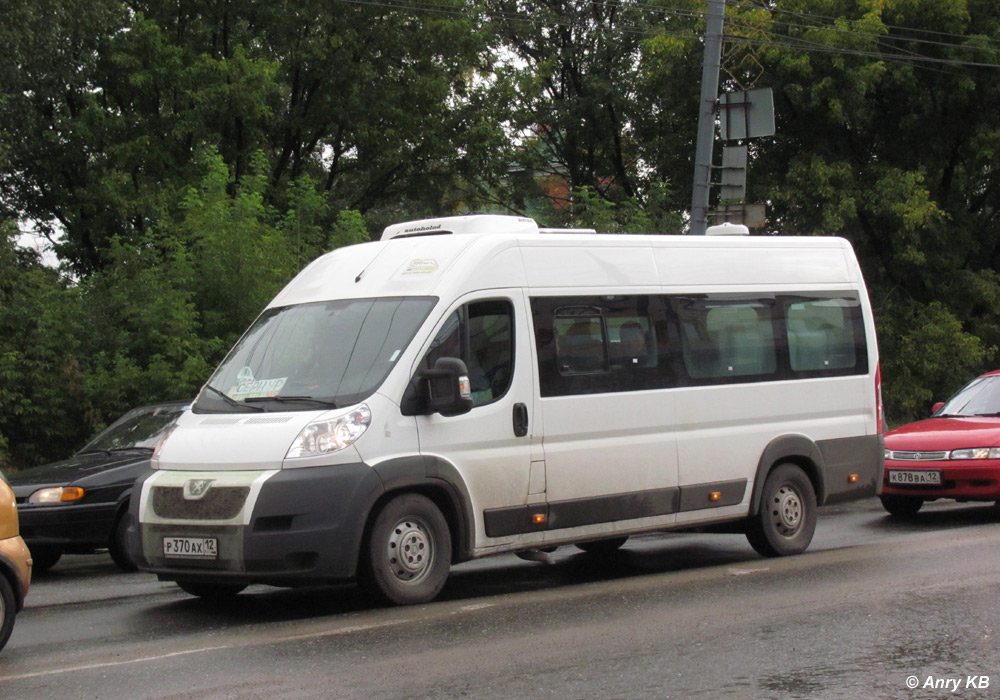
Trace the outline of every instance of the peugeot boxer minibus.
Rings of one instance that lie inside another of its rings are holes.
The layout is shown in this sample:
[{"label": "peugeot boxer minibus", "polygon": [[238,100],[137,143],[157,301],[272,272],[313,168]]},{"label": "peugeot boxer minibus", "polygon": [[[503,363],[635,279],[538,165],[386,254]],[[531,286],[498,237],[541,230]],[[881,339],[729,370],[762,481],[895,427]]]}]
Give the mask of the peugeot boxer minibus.
[{"label": "peugeot boxer minibus", "polygon": [[544,229],[521,217],[479,215],[418,221],[387,227],[380,240],[338,249],[313,261],[277,295],[231,351],[155,453],[152,472],[137,483],[131,536],[139,566],[203,598],[233,595],[251,583],[292,586],[354,579],[394,604],[429,602],[441,591],[453,563],[504,552],[532,552],[571,544],[587,552],[611,552],[638,533],[723,525],[744,531],[753,548],[767,557],[803,552],[812,539],[819,505],[873,496],[880,482],[883,455],[878,358],[872,314],[859,266],[848,241],[832,237],[630,235]]}]

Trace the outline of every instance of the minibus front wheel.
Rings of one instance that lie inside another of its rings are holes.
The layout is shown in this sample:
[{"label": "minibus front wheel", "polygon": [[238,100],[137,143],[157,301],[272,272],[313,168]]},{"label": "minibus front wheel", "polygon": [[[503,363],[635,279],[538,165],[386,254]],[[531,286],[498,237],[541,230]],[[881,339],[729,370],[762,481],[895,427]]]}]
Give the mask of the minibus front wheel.
[{"label": "minibus front wheel", "polygon": [[388,602],[401,605],[424,603],[434,599],[443,587],[449,573],[452,551],[448,523],[438,507],[427,497],[413,492],[393,497],[378,513],[371,526],[364,546],[360,572],[363,584]]},{"label": "minibus front wheel", "polygon": [[815,529],[817,517],[817,502],[814,488],[808,476],[797,465],[787,463],[779,465],[768,474],[761,495],[761,501],[758,513],[750,518],[747,525],[746,536],[753,549],[762,555],[770,557],[797,554],[805,551],[812,539]]}]

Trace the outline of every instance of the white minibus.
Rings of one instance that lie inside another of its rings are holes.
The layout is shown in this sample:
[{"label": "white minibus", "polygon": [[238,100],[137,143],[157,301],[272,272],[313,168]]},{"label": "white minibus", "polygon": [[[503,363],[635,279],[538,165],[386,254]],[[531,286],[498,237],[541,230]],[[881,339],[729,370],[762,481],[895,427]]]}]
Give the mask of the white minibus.
[{"label": "white minibus", "polygon": [[570,544],[589,553],[611,553],[631,536],[663,530],[738,528],[765,557],[800,553],[812,540],[819,505],[873,496],[880,482],[883,456],[878,357],[872,314],[860,269],[849,243],[836,237],[614,235],[540,228],[531,219],[490,214],[424,220],[387,227],[380,240],[334,250],[311,263],[276,296],[227,356],[154,454],[152,471],[137,482],[129,539],[140,567],[200,597],[228,597],[255,583],[293,587],[354,579],[393,604],[429,602],[441,591],[453,563],[504,552],[532,553]]}]

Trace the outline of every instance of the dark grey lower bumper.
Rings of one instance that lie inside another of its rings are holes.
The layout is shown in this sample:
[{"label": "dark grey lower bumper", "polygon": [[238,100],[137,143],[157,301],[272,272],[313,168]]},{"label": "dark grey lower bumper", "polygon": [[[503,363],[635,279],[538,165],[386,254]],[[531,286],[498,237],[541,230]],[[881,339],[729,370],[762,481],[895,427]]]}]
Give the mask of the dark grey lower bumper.
[{"label": "dark grey lower bumper", "polygon": [[[133,508],[132,550],[141,542],[141,552],[136,552],[140,568],[167,580],[214,581],[287,585],[337,581],[354,577],[368,512],[383,490],[382,482],[369,466],[361,464],[282,470],[263,483],[248,525],[186,523],[179,519],[169,523],[145,523],[135,532],[137,510]],[[163,556],[163,537],[212,537],[218,541],[218,556],[212,559],[170,558]]]}]

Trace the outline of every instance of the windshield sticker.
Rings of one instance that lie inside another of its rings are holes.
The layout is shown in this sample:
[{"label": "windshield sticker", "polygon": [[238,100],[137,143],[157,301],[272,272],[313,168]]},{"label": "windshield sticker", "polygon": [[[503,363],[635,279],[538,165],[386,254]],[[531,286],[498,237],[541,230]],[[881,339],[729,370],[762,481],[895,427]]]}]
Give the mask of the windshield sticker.
[{"label": "windshield sticker", "polygon": [[400,350],[398,349],[394,351],[389,359],[389,362],[395,362],[399,356],[400,354]]},{"label": "windshield sticker", "polygon": [[414,259],[409,262],[402,274],[405,275],[431,274],[437,270],[439,266],[437,261],[433,259]]},{"label": "windshield sticker", "polygon": [[237,381],[241,384],[248,382],[253,382],[255,378],[254,377],[252,369],[248,366],[242,367],[237,375]]},{"label": "windshield sticker", "polygon": [[235,389],[229,392],[230,397],[236,400],[242,400],[248,398],[271,397],[277,395],[286,383],[287,377],[262,380],[253,380],[240,383]]}]

